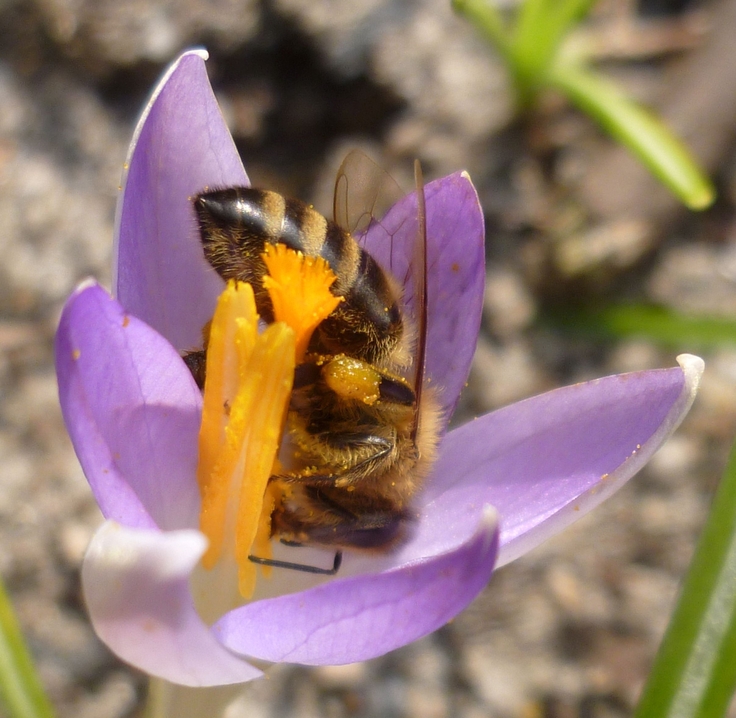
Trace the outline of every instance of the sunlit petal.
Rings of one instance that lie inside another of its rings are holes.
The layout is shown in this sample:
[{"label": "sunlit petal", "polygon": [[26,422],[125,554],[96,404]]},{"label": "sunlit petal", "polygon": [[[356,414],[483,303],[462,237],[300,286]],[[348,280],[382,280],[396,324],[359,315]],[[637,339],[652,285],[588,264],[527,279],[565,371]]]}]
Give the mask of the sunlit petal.
[{"label": "sunlit petal", "polygon": [[498,538],[496,513],[486,508],[467,542],[448,553],[392,571],[337,580],[303,592],[248,604],[227,614],[212,629],[225,645],[240,653],[271,661],[284,661],[316,665],[349,663],[378,656],[415,640],[439,628],[468,605],[489,580],[497,556]]},{"label": "sunlit petal", "polygon": [[499,510],[501,529],[501,565],[508,562],[553,536],[616,491],[644,465],[683,419],[692,403],[703,368],[702,359],[683,354],[681,368],[637,372],[610,377],[562,388],[512,405],[471,422],[447,435],[426,492],[420,496],[421,516],[415,541],[405,549],[410,559],[414,551],[444,551],[465,540],[484,503],[491,503]]},{"label": "sunlit petal", "polygon": [[[429,183],[425,188],[427,219],[427,283],[428,325],[426,374],[432,383],[440,388],[445,417],[449,418],[466,383],[477,340],[483,303],[485,272],[484,220],[475,189],[466,172],[459,172]],[[395,204],[381,222],[370,227],[364,239],[365,247],[383,267],[390,268],[395,277],[404,284],[410,314],[414,312],[413,275],[415,270],[417,222],[416,194],[412,193]]]},{"label": "sunlit petal", "polygon": [[129,314],[98,285],[88,282],[74,293],[65,306],[56,338],[56,363],[62,412],[76,451],[103,514],[129,526],[157,526],[166,530],[197,526],[199,510],[199,495],[195,479],[201,396],[188,370],[172,346],[147,325]]},{"label": "sunlit petal", "polygon": [[206,52],[199,50],[185,53],[172,66],[156,88],[138,124],[130,150],[121,196],[118,203],[113,291],[126,310],[149,324],[181,351],[197,348],[202,344],[201,329],[212,316],[217,296],[223,289],[222,281],[204,260],[190,197],[206,188],[248,184],[247,177],[208,80],[205,67]]}]

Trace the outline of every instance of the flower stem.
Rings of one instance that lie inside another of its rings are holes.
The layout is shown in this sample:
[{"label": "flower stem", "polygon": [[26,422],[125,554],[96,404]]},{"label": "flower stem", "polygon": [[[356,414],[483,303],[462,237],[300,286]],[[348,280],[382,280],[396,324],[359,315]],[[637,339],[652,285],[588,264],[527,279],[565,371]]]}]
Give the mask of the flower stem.
[{"label": "flower stem", "polygon": [[162,679],[151,676],[149,680],[149,688],[144,718],[214,718],[221,718],[227,708],[244,688],[242,684],[198,688],[172,684]]}]

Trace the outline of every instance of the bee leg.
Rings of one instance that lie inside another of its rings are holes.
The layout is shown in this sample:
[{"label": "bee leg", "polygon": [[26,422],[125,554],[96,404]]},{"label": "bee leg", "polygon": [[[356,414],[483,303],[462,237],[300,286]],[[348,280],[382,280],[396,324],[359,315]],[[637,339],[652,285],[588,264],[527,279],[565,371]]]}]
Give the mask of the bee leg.
[{"label": "bee leg", "polygon": [[321,375],[321,369],[315,362],[305,362],[298,365],[295,369],[293,384],[293,389],[295,390],[302,389],[309,386],[313,386],[319,379]]},{"label": "bee leg", "polygon": [[365,491],[365,479],[380,471],[395,452],[396,444],[392,439],[365,432],[347,432],[329,436],[329,446],[344,457],[346,448],[363,457],[351,465],[323,473],[305,473],[276,476],[271,478],[290,484],[298,498],[287,499],[273,514],[272,532],[275,536],[297,537],[305,543],[339,547],[351,547],[365,549],[388,548],[402,539],[408,518],[404,508],[393,500]]},{"label": "bee leg", "polygon": [[[308,565],[282,561],[271,559],[266,559],[250,555],[248,559],[257,564],[285,568],[311,573],[315,573],[327,575],[335,575],[341,566],[342,560],[342,550],[337,550],[333,560],[333,565],[331,569],[325,569],[318,567],[313,567]],[[281,538],[279,542],[286,546],[297,548],[306,547],[303,542]]]},{"label": "bee leg", "polygon": [[[335,551],[332,567],[327,569],[319,567],[274,559],[268,559],[249,555],[249,560],[254,563],[261,565],[278,568],[282,568],[320,575],[336,575],[342,563],[342,550]],[[296,543],[290,545],[302,545]]]},{"label": "bee leg", "polygon": [[305,537],[303,541],[324,546],[349,547],[364,549],[386,549],[402,540],[409,516],[404,510],[375,496],[371,497],[362,496],[358,491],[348,493],[342,489],[336,489],[310,483],[308,479],[301,484],[302,501],[297,505],[284,505],[273,514],[273,527],[276,534]]},{"label": "bee leg", "polygon": [[[291,484],[344,488],[356,484],[379,468],[390,456],[395,448],[395,442],[388,438],[367,433],[351,432],[329,436],[329,447],[339,451],[342,457],[344,450],[349,449],[356,453],[363,454],[364,458],[337,470],[324,473],[298,473],[272,476],[269,480],[277,480]],[[365,457],[367,451],[373,452]]]},{"label": "bee leg", "polygon": [[206,371],[206,350],[186,352],[182,357],[184,362],[190,371],[200,390],[203,390],[205,381]]}]

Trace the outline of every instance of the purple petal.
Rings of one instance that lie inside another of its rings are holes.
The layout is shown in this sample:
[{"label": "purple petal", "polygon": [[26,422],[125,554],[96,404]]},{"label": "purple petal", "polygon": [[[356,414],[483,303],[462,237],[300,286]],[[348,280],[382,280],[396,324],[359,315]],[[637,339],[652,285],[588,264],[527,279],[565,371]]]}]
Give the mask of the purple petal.
[{"label": "purple petal", "polygon": [[190,686],[222,685],[249,681],[262,675],[261,671],[234,656],[218,642],[196,612],[190,593],[189,576],[206,548],[206,539],[197,531],[160,532],[153,530],[129,529],[107,521],[95,534],[85,557],[82,569],[82,582],[86,601],[96,633],[119,657],[144,671],[172,682]]},{"label": "purple petal", "polygon": [[180,351],[196,348],[202,344],[201,329],[212,316],[216,300],[223,287],[222,281],[205,261],[196,228],[196,221],[190,198],[207,187],[247,185],[248,180],[207,78],[204,62],[205,51],[192,51],[181,56],[168,71],[156,89],[137,126],[131,146],[122,195],[118,204],[113,292],[126,309],[158,331]]},{"label": "purple petal", "polygon": [[409,643],[439,628],[465,608],[488,582],[496,560],[498,541],[495,512],[487,509],[470,540],[452,552],[388,572],[336,580],[303,592],[248,604],[225,615],[212,629],[224,644],[236,652],[270,661],[286,661],[312,665],[343,664],[372,658]]},{"label": "purple petal", "polygon": [[611,495],[640,469],[678,425],[691,406],[704,363],[699,358],[685,355],[678,357],[682,368],[638,372],[609,377],[560,389],[515,404],[485,416],[447,434],[441,446],[440,457],[420,501],[422,505],[418,533],[397,557],[396,561],[449,550],[466,540],[485,503],[493,505],[499,512],[501,528],[501,566],[554,535]]},{"label": "purple petal", "polygon": [[96,284],[89,283],[79,288],[69,299],[63,311],[56,339],[55,353],[60,400],[65,422],[81,464],[104,515],[131,527],[189,528],[198,524],[199,494],[196,482],[196,469],[201,395],[184,363],[168,342],[140,320],[126,314],[121,306]]},{"label": "purple petal", "polygon": [[[484,221],[477,194],[467,173],[460,172],[427,184],[425,188],[427,212],[427,249],[428,279],[427,283],[428,327],[426,372],[433,385],[440,387],[445,417],[449,419],[466,382],[478,335],[482,309],[485,274]],[[412,270],[415,254],[417,203],[413,192],[393,206],[379,224],[373,224],[367,231],[363,241],[370,254],[405,286],[405,297],[410,313],[414,312]]]}]

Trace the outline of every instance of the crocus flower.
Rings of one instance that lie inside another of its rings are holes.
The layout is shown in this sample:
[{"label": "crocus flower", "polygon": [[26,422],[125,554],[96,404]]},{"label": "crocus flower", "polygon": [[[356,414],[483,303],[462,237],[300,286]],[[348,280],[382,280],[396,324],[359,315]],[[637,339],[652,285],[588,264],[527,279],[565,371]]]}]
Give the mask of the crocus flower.
[{"label": "crocus flower", "polygon": [[[219,613],[207,610],[208,596],[217,594],[217,578],[198,568],[207,543],[199,529],[200,495],[195,477],[202,398],[180,354],[201,344],[201,328],[210,320],[223,283],[203,259],[190,198],[205,188],[249,183],[207,80],[202,50],[180,56],[157,87],[136,130],[129,155],[116,222],[114,298],[92,281],[81,284],[65,305],[55,344],[61,406],[73,444],[106,521],[94,536],[81,569],[84,592],[95,631],[117,655],[141,669],[175,683],[202,686],[243,682],[262,675],[251,660],[319,665],[355,662],[384,654],[437,629],[466,607],[488,582],[493,569],[525,553],[605,499],[636,473],[679,423],[691,405],[702,369],[701,359],[680,356],[679,367],[614,376],[553,391],[483,416],[443,436],[436,464],[415,504],[417,519],[410,540],[386,556],[347,554],[338,576],[326,578],[275,568],[271,580],[260,580],[254,600]],[[485,268],[483,218],[468,175],[459,172],[426,185],[429,260],[427,377],[440,388],[445,426],[467,377],[479,329]],[[364,246],[380,262],[390,262],[396,276],[403,277],[412,256],[400,252],[416,213],[416,197],[410,195],[393,207],[381,225],[368,229]],[[315,549],[275,547],[275,551],[300,551],[300,561],[318,563],[331,556]],[[391,244],[385,241],[384,231],[396,231]]]}]

